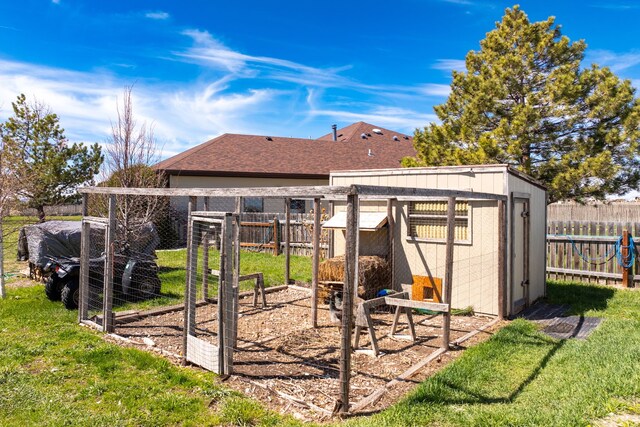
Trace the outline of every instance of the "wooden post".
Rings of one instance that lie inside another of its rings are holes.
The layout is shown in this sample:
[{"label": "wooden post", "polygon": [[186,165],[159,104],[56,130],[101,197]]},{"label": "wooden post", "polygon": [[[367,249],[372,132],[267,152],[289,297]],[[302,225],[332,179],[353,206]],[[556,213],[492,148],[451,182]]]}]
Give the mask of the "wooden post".
[{"label": "wooden post", "polygon": [[[328,230],[328,249],[327,258],[333,258],[334,256],[334,231],[332,230]],[[328,213],[330,218],[333,217],[334,213],[334,202],[330,200],[329,205],[329,209]]]},{"label": "wooden post", "polygon": [[235,288],[237,285],[237,275],[234,263],[236,254],[236,250],[233,246],[236,234],[234,227],[235,219],[231,216],[225,217],[226,232],[224,238],[225,253],[224,262],[224,301],[218,303],[224,305],[225,331],[224,353],[225,361],[225,374],[231,374],[233,371],[233,352],[235,345],[237,330],[237,316],[238,312],[237,307],[238,296]]},{"label": "wooden post", "polygon": [[279,220],[277,216],[275,216],[273,222],[273,226],[274,256],[278,256],[280,252],[280,234],[279,227],[280,229]]},{"label": "wooden post", "polygon": [[218,306],[218,372],[221,374],[226,374],[226,333],[226,324],[227,322],[225,310],[226,299],[225,286],[226,270],[225,272],[226,262],[226,236],[229,232],[228,225],[229,221],[227,219],[228,214],[226,214],[221,225],[219,259],[218,288],[217,300]]},{"label": "wooden post", "polygon": [[284,284],[289,286],[290,278],[290,214],[291,198],[285,198],[285,261],[285,269]]},{"label": "wooden post", "polygon": [[313,329],[317,327],[317,311],[318,289],[319,262],[320,250],[319,244],[320,238],[320,231],[321,227],[320,220],[320,198],[314,198],[314,221],[312,241],[313,248],[312,285],[312,295],[311,297],[312,317],[311,321]]},{"label": "wooden post", "polygon": [[347,199],[346,243],[345,250],[345,274],[343,292],[343,306],[341,324],[341,347],[340,370],[340,390],[339,413],[345,416],[349,411],[350,378],[351,370],[351,328],[353,309],[353,290],[357,285],[356,266],[358,261],[357,254],[358,212],[358,197],[354,194],[348,194]]},{"label": "wooden post", "polygon": [[[202,270],[202,297],[205,301],[209,299],[209,285],[208,281],[209,277],[209,240],[211,235],[212,235],[209,231],[205,231],[202,235],[202,240],[203,250],[202,257],[203,255]],[[209,210],[209,197],[204,197],[204,204],[203,208],[205,212]]]},{"label": "wooden post", "polygon": [[[187,361],[187,339],[189,331],[189,310],[188,310],[190,294],[189,284],[187,280],[185,283],[185,291],[184,302],[185,306],[184,310],[183,331],[183,353],[182,366],[186,365]],[[191,238],[192,230],[192,212],[197,205],[197,198],[194,196],[190,196],[189,199],[187,211],[187,266],[186,264],[187,272],[187,277],[188,277],[190,265]]]},{"label": "wooden post", "polygon": [[395,271],[394,273],[395,265],[395,223],[394,219],[393,212],[394,203],[395,199],[387,199],[387,212],[388,234],[388,258],[390,265],[391,276],[389,289],[395,289]]},{"label": "wooden post", "polygon": [[189,335],[195,335],[196,325],[196,310],[197,288],[196,280],[197,276],[198,241],[197,235],[201,234],[200,225],[195,224],[192,217],[189,223],[192,231],[189,233],[187,269],[186,273],[187,275],[187,298],[185,304],[185,310],[188,311],[187,323],[186,328]]},{"label": "wooden post", "polygon": [[[78,311],[78,322],[88,318],[89,283],[89,271],[90,231],[91,227],[89,223],[83,221],[81,228],[81,243],[80,266],[79,308]],[[88,214],[88,194],[82,194],[82,214],[83,220]],[[1,226],[1,219],[0,221],[0,228]]]},{"label": "wooden post", "polygon": [[237,339],[237,329],[239,314],[239,288],[240,266],[240,218],[242,202],[242,197],[236,197],[236,211],[233,217],[233,227],[232,241],[233,253],[232,264],[228,264],[232,267],[232,274],[231,278],[232,282],[230,288],[232,291],[233,315],[233,322],[230,352],[235,348]]},{"label": "wooden post", "polygon": [[[622,263],[627,264],[631,258],[631,255],[629,251],[630,243],[630,236],[628,230],[625,228],[622,233],[621,259]],[[622,286],[627,288],[630,287],[630,279],[632,266],[629,267],[623,266],[622,277]]]},{"label": "wooden post", "polygon": [[81,231],[81,245],[80,268],[80,278],[79,299],[78,322],[82,322],[83,320],[88,319],[89,295],[89,272],[90,268],[89,264],[90,258],[90,240],[91,224],[87,222],[83,221]]},{"label": "wooden post", "polygon": [[498,263],[498,317],[504,319],[507,313],[506,300],[507,283],[506,278],[506,263],[507,259],[506,246],[507,227],[506,220],[506,203],[500,199],[498,202]]},{"label": "wooden post", "polygon": [[[445,271],[445,278],[442,290],[443,296],[442,302],[450,306],[451,302],[452,289],[453,267],[455,228],[455,211],[456,197],[448,197],[447,214],[447,231],[446,248]],[[449,348],[450,334],[451,309],[449,306],[449,310],[443,314],[443,338],[441,348],[448,350]]]},{"label": "wooden post", "polygon": [[104,282],[103,295],[104,300],[103,309],[103,331],[109,333],[113,332],[114,328],[113,309],[114,267],[114,246],[116,226],[116,195],[109,195],[108,222],[105,245],[106,251]]}]

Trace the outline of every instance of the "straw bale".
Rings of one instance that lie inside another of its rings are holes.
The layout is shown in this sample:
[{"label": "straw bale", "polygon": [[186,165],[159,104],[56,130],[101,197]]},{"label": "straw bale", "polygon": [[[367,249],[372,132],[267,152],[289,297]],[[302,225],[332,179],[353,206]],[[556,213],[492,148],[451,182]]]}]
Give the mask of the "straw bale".
[{"label": "straw bale", "polygon": [[[384,258],[377,256],[359,256],[358,261],[359,270],[358,283],[358,296],[366,300],[375,297],[380,290],[391,287],[391,272],[389,262]],[[344,256],[339,256],[325,260],[319,265],[319,281],[344,281]],[[319,294],[319,298],[323,300],[328,296],[329,290],[321,286]]]}]

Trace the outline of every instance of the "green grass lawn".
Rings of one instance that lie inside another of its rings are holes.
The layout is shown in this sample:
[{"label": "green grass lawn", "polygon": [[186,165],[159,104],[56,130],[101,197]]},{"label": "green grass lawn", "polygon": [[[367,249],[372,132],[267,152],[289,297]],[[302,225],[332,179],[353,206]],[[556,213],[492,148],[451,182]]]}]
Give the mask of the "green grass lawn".
[{"label": "green grass lawn", "polygon": [[591,420],[606,416],[610,412],[640,412],[640,292],[619,290],[597,286],[567,283],[549,283],[549,302],[571,304],[573,308],[571,314],[602,317],[605,321],[585,340],[555,340],[540,333],[534,324],[523,320],[516,320],[498,332],[489,340],[468,350],[456,361],[420,385],[401,402],[389,409],[372,417],[354,420],[351,425],[388,425],[531,426],[562,426],[589,425]]},{"label": "green grass lawn", "polygon": [[122,348],[104,341],[99,333],[76,325],[77,312],[65,310],[59,303],[52,303],[46,299],[40,285],[31,288],[9,289],[8,298],[0,301],[0,426],[151,426],[170,425],[193,426],[220,425],[264,425],[271,426],[294,423],[289,419],[284,419],[266,411],[258,403],[249,400],[217,384],[216,375],[193,369],[176,367],[163,358],[139,350]]},{"label": "green grass lawn", "polygon": [[[129,303],[116,306],[116,310],[142,309],[157,306],[161,306],[180,303],[184,300],[186,277],[186,264],[187,260],[186,249],[177,249],[175,250],[160,250],[156,251],[159,276],[162,284],[160,297],[134,303]],[[241,275],[253,273],[262,272],[266,286],[275,286],[284,284],[285,255],[275,256],[270,254],[245,251],[241,251],[240,267]],[[312,261],[311,257],[291,256],[291,278],[306,283],[310,283],[312,274]],[[219,269],[219,252],[212,249],[209,256],[209,269]],[[242,291],[253,289],[254,281],[244,281],[239,284]],[[216,295],[217,289],[217,277],[210,277],[211,295]],[[201,278],[197,278],[198,290],[197,295],[201,296],[200,289]],[[202,267],[198,267],[200,276]],[[203,253],[201,248],[199,254]],[[199,256],[199,261],[203,258]]]}]

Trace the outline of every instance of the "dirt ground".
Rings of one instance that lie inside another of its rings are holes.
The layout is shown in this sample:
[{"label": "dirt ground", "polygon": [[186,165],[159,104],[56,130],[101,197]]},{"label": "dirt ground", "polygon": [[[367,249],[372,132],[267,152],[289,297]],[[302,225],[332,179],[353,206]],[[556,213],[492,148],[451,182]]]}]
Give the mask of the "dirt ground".
[{"label": "dirt ground", "polygon": [[[224,383],[259,400],[272,409],[291,414],[300,419],[322,421],[333,412],[339,393],[340,325],[330,322],[328,305],[319,304],[318,329],[310,326],[310,300],[308,292],[291,288],[267,295],[268,308],[253,308],[251,298],[240,299],[237,350],[234,354],[233,374]],[[378,312],[372,314],[381,355],[377,357],[358,352],[352,353],[351,403],[355,403],[395,378],[440,347],[442,316],[413,315],[418,339],[414,341],[388,337],[393,317],[391,313]],[[148,317],[129,323],[116,325],[116,334],[126,339],[126,343],[153,350],[178,361],[182,352],[184,311],[170,313]],[[378,402],[361,410],[367,413],[380,410],[390,405],[421,381],[460,355],[461,349],[446,352],[440,359],[430,363],[409,380],[401,382],[386,392]],[[217,306],[211,304],[198,308],[196,319],[198,337],[216,343]],[[475,316],[453,316],[451,323],[451,342],[491,321],[491,317]],[[469,346],[485,339],[501,325],[498,324],[488,331],[477,334],[462,346]],[[408,334],[406,316],[401,316],[399,334]],[[369,335],[363,331],[360,345],[369,348]]]}]

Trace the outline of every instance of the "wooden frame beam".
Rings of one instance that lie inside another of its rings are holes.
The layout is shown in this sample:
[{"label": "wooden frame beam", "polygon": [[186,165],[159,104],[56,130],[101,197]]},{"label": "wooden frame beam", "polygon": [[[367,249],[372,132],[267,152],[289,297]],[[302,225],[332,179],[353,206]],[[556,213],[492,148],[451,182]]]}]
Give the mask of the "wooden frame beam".
[{"label": "wooden frame beam", "polygon": [[344,199],[351,195],[357,195],[363,199],[381,199],[396,198],[400,200],[422,198],[444,198],[453,197],[472,200],[507,200],[507,196],[499,194],[465,191],[436,189],[361,185],[354,184],[350,186],[309,186],[275,187],[219,188],[129,188],[107,187],[88,187],[77,190],[82,194],[107,194],[153,196],[193,196],[216,197],[246,197],[279,198],[287,197],[294,198],[307,198]]}]

